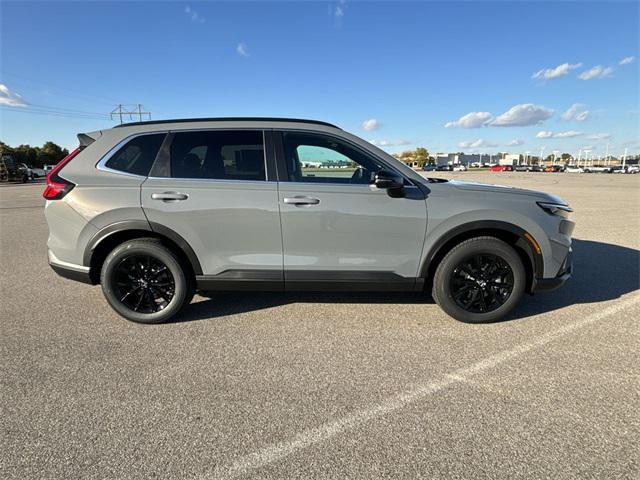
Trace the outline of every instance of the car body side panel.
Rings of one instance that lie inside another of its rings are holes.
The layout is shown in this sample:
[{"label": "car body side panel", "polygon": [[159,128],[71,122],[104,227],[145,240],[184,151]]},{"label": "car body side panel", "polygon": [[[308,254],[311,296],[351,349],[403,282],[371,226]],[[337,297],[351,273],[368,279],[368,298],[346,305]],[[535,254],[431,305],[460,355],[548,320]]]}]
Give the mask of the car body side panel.
[{"label": "car body side panel", "polygon": [[[426,228],[426,207],[423,193],[416,187],[408,187],[406,198],[391,198],[386,191],[371,185],[352,185],[282,182],[280,186],[280,201],[285,271],[337,271],[370,271],[391,272],[404,277],[412,278],[417,276],[420,255]],[[284,197],[308,196],[319,199],[318,205],[299,206],[283,203]]]},{"label": "car body side panel", "polygon": [[[278,204],[277,183],[264,181],[254,182],[215,180],[197,180],[166,178],[150,178],[142,185],[142,206],[149,221],[168,227],[182,237],[191,247],[199,260],[204,275],[216,275],[229,270],[273,270],[282,271],[282,242]],[[176,202],[166,202],[152,198],[152,194],[167,191],[185,193],[189,198]]]},{"label": "car body side panel", "polygon": [[[515,195],[508,192],[502,193],[458,189],[447,183],[430,185],[430,193],[427,199],[429,215],[429,224],[423,254],[422,265],[428,260],[428,256],[443,235],[457,227],[479,221],[492,221],[509,223],[523,229],[531,235],[541,248],[544,262],[544,278],[554,277],[561,267],[562,260],[559,250],[564,249],[565,255],[571,245],[571,238],[559,233],[559,224],[562,219],[544,212],[536,203],[539,198],[526,195]],[[552,248],[551,239],[553,237],[556,247]]]},{"label": "car body side panel", "polygon": [[86,220],[64,200],[58,201],[47,201],[45,211],[45,215],[49,230],[47,245],[56,258],[63,262],[76,265],[83,265],[83,255],[85,246],[95,234],[99,230]]}]

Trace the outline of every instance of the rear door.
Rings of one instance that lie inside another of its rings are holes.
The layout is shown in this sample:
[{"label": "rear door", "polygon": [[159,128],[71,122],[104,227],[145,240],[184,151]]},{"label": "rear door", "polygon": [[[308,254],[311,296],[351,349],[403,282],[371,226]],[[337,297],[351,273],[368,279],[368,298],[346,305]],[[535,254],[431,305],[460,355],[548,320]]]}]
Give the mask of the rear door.
[{"label": "rear door", "polygon": [[168,228],[179,235],[190,245],[200,262],[204,276],[198,279],[201,286],[208,289],[222,289],[230,287],[229,282],[233,282],[233,288],[254,288],[257,284],[279,288],[282,282],[282,246],[278,205],[277,183],[272,176],[265,149],[264,132],[260,130],[213,130],[173,131],[163,146],[149,177],[143,184],[141,193],[143,209],[153,228]]},{"label": "rear door", "polygon": [[427,219],[426,201],[423,192],[406,178],[403,198],[391,196],[388,191],[373,186],[373,179],[378,170],[394,168],[362,148],[344,139],[327,134],[291,131],[285,131],[280,134],[278,149],[279,194],[284,254],[285,288],[292,289],[405,290],[415,288]]}]

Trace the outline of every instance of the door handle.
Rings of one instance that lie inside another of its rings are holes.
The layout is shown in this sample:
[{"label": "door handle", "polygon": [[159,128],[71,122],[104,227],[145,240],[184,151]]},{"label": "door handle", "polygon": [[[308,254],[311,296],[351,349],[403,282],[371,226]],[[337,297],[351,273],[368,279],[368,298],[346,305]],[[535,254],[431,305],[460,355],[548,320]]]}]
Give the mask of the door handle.
[{"label": "door handle", "polygon": [[301,205],[316,205],[320,203],[320,199],[310,197],[302,196],[297,196],[293,197],[284,197],[284,204]]},{"label": "door handle", "polygon": [[188,199],[188,195],[183,193],[177,192],[163,192],[161,193],[153,193],[151,196],[152,199],[157,200],[161,200],[165,202],[175,202],[184,200]]}]

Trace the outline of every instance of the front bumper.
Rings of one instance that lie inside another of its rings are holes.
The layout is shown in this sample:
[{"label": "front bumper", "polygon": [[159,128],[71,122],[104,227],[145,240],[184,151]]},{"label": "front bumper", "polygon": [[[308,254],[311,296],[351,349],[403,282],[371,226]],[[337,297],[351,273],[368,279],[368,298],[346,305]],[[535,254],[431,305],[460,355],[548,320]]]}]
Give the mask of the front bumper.
[{"label": "front bumper", "polygon": [[572,250],[570,249],[556,277],[552,278],[536,278],[534,291],[549,291],[554,290],[562,286],[571,276],[573,271]]}]

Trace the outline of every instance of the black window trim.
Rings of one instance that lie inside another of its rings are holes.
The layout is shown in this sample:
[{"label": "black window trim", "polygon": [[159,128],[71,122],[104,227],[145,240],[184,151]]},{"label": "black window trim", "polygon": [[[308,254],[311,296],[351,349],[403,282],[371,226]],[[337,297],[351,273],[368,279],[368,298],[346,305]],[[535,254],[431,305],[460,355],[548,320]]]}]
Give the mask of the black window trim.
[{"label": "black window trim", "polygon": [[403,173],[373,152],[359,145],[347,138],[327,132],[307,129],[298,129],[289,128],[285,129],[272,129],[276,159],[278,181],[283,183],[292,184],[335,186],[366,187],[370,185],[346,183],[322,183],[307,181],[293,181],[289,180],[289,168],[285,159],[284,144],[284,132],[311,134],[333,138],[341,141],[347,144],[351,147],[373,158],[380,163],[387,169],[399,175],[408,183],[405,187],[416,187],[415,183]]},{"label": "black window trim", "polygon": [[[270,153],[271,138],[266,134],[270,131],[259,127],[248,127],[240,128],[227,127],[223,128],[205,128],[183,129],[177,129],[166,131],[171,136],[167,139],[167,143],[162,145],[155,162],[165,163],[168,165],[153,165],[147,178],[152,179],[170,179],[178,181],[191,181],[208,182],[231,183],[243,183],[262,184],[276,182],[276,174],[273,157]],[[170,152],[171,147],[176,135],[180,133],[195,132],[210,132],[239,131],[261,131],[263,143],[263,154],[265,166],[265,180],[220,179],[210,178],[192,178],[172,177],[170,165],[171,158],[165,147]],[[163,166],[169,171],[169,176],[152,176],[151,172],[156,172]]]}]

